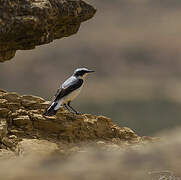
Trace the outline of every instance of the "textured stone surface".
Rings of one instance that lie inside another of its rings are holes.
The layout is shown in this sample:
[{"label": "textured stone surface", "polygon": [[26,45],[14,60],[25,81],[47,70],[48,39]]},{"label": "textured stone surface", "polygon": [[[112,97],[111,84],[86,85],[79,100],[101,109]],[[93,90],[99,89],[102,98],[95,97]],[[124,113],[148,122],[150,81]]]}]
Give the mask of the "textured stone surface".
[{"label": "textured stone surface", "polygon": [[85,21],[93,17],[96,11],[94,7],[81,0],[20,0],[22,1],[16,0],[1,0],[0,3],[0,62],[4,61],[9,60],[15,56],[16,50],[22,50],[31,49],[35,48],[35,46],[44,44],[49,43],[55,39],[69,36],[76,33],[80,26],[81,22]]},{"label": "textured stone surface", "polygon": [[46,151],[49,155],[54,152],[62,154],[68,154],[74,152],[81,151],[82,146],[93,144],[93,145],[107,150],[114,149],[114,150],[121,149],[136,143],[141,144],[147,142],[137,135],[130,129],[126,127],[119,127],[110,119],[106,117],[87,114],[77,115],[70,113],[60,108],[56,116],[48,117],[41,116],[49,104],[50,103],[39,97],[28,95],[24,95],[22,96],[16,93],[9,93],[6,91],[1,90],[0,101],[0,144],[1,144],[0,148],[9,150],[15,152],[20,155],[25,155],[33,153],[46,155]]},{"label": "textured stone surface", "polygon": [[0,140],[4,139],[2,138],[6,136],[8,131],[7,130],[7,124],[6,119],[0,119]]},{"label": "textured stone surface", "polygon": [[[72,114],[60,108],[56,116],[43,118],[42,114],[49,103],[41,98],[35,96],[27,95],[22,96],[16,93],[9,93],[0,89],[0,161],[0,175],[2,180],[15,180],[24,179],[29,180],[33,178],[34,180],[42,179],[47,180],[52,177],[56,180],[63,179],[69,180],[76,179],[98,180],[123,179],[154,179],[148,173],[152,170],[154,174],[154,168],[161,170],[168,168],[177,174],[172,174],[173,178],[177,178],[180,171],[180,165],[179,161],[180,149],[180,136],[175,137],[169,136],[163,144],[155,138],[147,137],[140,137],[127,127],[119,127],[110,119],[106,117],[87,114],[79,115]],[[160,143],[150,143],[155,141]],[[173,143],[169,138],[173,140]]]},{"label": "textured stone surface", "polygon": [[[139,148],[135,146],[128,150],[123,151],[114,144],[115,151],[112,147],[110,151],[106,151],[103,149],[95,148],[91,146],[83,150],[73,154],[67,158],[59,156],[51,156],[47,154],[44,156],[27,156],[22,158],[1,160],[0,163],[0,171],[1,179],[6,180],[18,180],[22,179],[31,180],[41,180],[39,179],[47,180],[51,179],[56,180],[122,180],[181,180],[181,174],[180,167],[181,165],[180,160],[181,142],[180,144],[181,133],[180,129],[177,129],[176,133],[170,134],[167,132],[166,138],[162,137],[162,141],[154,144],[148,144]],[[74,146],[72,150],[76,151],[80,148],[78,146]],[[104,147],[105,142],[99,140],[98,144],[102,144]],[[7,153],[6,157],[10,156]],[[32,143],[32,147],[30,149],[34,148]],[[34,145],[37,146],[37,143]]]},{"label": "textured stone surface", "polygon": [[1,160],[5,159],[3,160],[12,159],[16,157],[16,154],[13,152],[5,149],[0,149],[0,160]]},{"label": "textured stone surface", "polygon": [[58,152],[58,148],[57,144],[46,140],[30,139],[24,139],[18,144],[17,149],[17,150],[20,156],[32,155],[45,156],[50,155],[56,153],[57,150]]}]

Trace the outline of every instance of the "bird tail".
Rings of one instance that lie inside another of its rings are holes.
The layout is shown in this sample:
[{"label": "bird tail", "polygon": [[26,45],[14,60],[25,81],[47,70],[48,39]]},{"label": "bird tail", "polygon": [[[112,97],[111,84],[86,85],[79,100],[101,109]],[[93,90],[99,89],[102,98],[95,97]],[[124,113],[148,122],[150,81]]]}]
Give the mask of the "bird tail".
[{"label": "bird tail", "polygon": [[49,107],[44,113],[43,115],[46,116],[51,116],[56,115],[56,113],[58,110],[58,108],[56,108],[58,104],[57,102],[53,102]]}]

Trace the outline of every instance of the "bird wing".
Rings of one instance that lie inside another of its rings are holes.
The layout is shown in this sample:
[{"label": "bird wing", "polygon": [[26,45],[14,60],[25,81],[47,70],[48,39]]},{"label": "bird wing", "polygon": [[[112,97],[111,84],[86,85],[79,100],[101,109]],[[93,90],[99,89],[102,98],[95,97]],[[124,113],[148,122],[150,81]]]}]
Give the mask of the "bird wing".
[{"label": "bird wing", "polygon": [[60,88],[62,87],[58,88],[56,93],[53,97],[50,104],[52,104],[55,100],[59,93],[61,92],[62,88]]},{"label": "bird wing", "polygon": [[83,80],[81,79],[74,78],[70,78],[62,84],[61,88],[58,89],[57,92],[52,100],[52,102],[58,101],[59,100],[63,97],[67,95],[73,91],[79,88],[83,84]]}]

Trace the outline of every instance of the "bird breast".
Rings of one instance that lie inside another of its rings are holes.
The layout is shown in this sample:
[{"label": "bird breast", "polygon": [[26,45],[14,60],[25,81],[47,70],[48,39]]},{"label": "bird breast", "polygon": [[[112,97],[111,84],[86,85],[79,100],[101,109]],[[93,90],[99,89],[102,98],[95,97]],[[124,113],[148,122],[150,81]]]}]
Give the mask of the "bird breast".
[{"label": "bird breast", "polygon": [[66,102],[71,101],[74,99],[80,94],[82,87],[81,87],[77,89],[72,92],[68,95],[66,96],[65,101],[68,101]]}]

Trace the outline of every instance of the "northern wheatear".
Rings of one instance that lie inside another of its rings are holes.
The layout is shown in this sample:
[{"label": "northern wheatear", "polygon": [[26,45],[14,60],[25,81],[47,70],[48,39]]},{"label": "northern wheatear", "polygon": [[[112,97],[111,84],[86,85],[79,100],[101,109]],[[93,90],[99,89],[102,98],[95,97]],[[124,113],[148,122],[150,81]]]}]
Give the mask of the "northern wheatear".
[{"label": "northern wheatear", "polygon": [[[79,68],[74,71],[73,75],[64,82],[57,91],[57,92],[52,100],[50,105],[47,109],[43,115],[46,116],[51,116],[55,115],[60,106],[63,105],[68,111],[76,113],[77,114],[81,114],[71,107],[70,105],[71,101],[75,99],[79,94],[81,90],[85,80],[85,76],[86,77],[88,73],[94,72],[93,70],[89,70],[86,68]],[[71,111],[70,110],[71,108]]]}]

